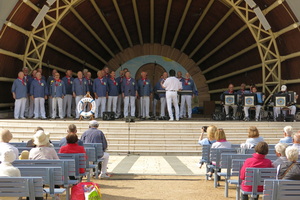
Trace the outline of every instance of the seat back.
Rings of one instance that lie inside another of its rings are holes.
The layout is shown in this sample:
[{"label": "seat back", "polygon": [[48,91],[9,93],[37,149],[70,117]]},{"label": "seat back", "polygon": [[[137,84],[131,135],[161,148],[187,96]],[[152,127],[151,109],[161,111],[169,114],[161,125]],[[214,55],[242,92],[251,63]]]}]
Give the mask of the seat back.
[{"label": "seat back", "polygon": [[58,156],[61,160],[70,159],[75,161],[75,176],[81,176],[79,169],[82,168],[86,169],[86,160],[85,156],[86,157],[84,153],[76,153],[72,154],[64,153],[59,153]]},{"label": "seat back", "polygon": [[103,157],[104,154],[103,147],[102,143],[84,143],[84,147],[94,147],[96,151],[96,155],[97,159]]},{"label": "seat back", "polygon": [[210,151],[211,145],[202,145],[202,157],[201,162],[208,163],[210,163]]},{"label": "seat back", "polygon": [[264,195],[263,199],[266,200],[278,200],[282,199],[287,200],[298,200],[300,196],[300,181],[298,180],[275,180],[267,179],[265,180],[264,181],[264,189],[263,193]]},{"label": "seat back", "polygon": [[10,144],[16,147],[16,148],[21,147],[26,147],[27,143],[25,142],[12,142],[8,143]]},{"label": "seat back", "polygon": [[233,153],[231,154],[237,153],[237,150],[232,148],[211,148],[210,153],[210,160],[211,162],[215,162],[215,166],[216,168],[220,168],[221,154],[224,153]]},{"label": "seat back", "polygon": [[43,197],[43,181],[42,177],[35,177],[29,176],[31,177],[0,177],[0,196],[3,197],[29,197],[29,200],[35,200],[35,197]]},{"label": "seat back", "polygon": [[274,179],[276,178],[277,170],[276,168],[246,168],[244,185],[252,186],[252,190],[251,195],[252,195],[256,196],[258,193],[257,189],[259,185],[264,185],[264,180],[267,179]]}]

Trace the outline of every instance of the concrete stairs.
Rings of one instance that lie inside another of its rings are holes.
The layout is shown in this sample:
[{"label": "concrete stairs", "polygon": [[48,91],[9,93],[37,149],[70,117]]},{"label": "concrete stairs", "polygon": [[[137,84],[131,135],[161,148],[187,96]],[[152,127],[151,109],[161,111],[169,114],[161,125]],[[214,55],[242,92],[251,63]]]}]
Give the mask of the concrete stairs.
[{"label": "concrete stairs", "polygon": [[[265,141],[271,144],[276,144],[283,135],[283,127],[287,125],[293,126],[296,133],[300,128],[300,122],[256,122],[222,121],[218,122],[214,121],[196,121],[181,121],[177,122],[161,121],[140,121],[133,123],[126,123],[123,121],[99,121],[100,124],[99,129],[103,131],[108,141],[109,145],[108,152],[112,154],[122,154],[159,155],[201,155],[201,148],[197,143],[201,127],[212,124],[224,129],[228,140],[234,144],[239,144],[244,142],[248,135],[247,131],[250,126],[256,126],[260,132],[260,136],[264,137]],[[17,142],[27,142],[32,136],[37,126],[43,127],[46,131],[51,133],[51,140],[59,140],[67,134],[67,129],[68,125],[73,123],[77,126],[79,138],[84,131],[88,129],[88,121],[60,120],[0,120],[0,128],[4,128],[8,129],[12,132],[14,137],[12,141]]]}]

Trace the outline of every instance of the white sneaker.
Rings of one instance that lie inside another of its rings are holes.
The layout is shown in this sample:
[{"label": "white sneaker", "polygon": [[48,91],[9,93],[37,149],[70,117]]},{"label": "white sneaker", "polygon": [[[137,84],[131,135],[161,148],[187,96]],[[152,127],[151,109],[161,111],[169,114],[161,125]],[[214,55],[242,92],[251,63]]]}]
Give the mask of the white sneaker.
[{"label": "white sneaker", "polygon": [[110,176],[106,174],[101,174],[100,173],[99,178],[110,178]]},{"label": "white sneaker", "polygon": [[174,119],[169,119],[169,121],[174,121]]}]

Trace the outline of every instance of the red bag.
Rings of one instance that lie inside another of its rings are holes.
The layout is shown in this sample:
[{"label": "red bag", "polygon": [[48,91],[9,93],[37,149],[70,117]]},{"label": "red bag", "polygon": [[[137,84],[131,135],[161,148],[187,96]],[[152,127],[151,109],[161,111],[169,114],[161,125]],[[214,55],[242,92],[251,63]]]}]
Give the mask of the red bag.
[{"label": "red bag", "polygon": [[76,185],[72,187],[71,192],[71,200],[86,200],[85,195],[85,190],[84,188],[88,186],[88,187],[93,186],[97,190],[99,195],[99,199],[101,199],[100,186],[98,184],[91,182],[81,182]]}]

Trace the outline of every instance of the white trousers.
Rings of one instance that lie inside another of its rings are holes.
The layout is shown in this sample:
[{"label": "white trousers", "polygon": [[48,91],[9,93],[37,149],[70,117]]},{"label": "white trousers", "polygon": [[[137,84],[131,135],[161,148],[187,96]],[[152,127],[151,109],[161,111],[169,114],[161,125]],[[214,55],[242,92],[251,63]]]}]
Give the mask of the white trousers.
[{"label": "white trousers", "polygon": [[[104,111],[105,113],[106,107],[106,97],[98,97],[98,99],[95,99],[96,105],[95,118],[99,118],[100,116],[102,119],[103,113]],[[100,108],[100,113],[99,111]]]},{"label": "white trousers", "polygon": [[72,100],[72,95],[68,94],[66,96],[65,94],[63,101],[64,117],[67,116],[69,119],[71,116]]},{"label": "white trousers", "polygon": [[76,118],[79,118],[79,113],[77,109],[77,106],[79,102],[83,97],[83,95],[78,95],[80,96],[76,96],[75,99],[75,108]]},{"label": "white trousers", "polygon": [[39,98],[34,98],[34,118],[38,118],[43,117],[41,118],[46,118],[45,109],[45,99],[41,97]]},{"label": "white trousers", "polygon": [[149,115],[150,101],[150,97],[148,96],[142,96],[141,98],[140,96],[140,101],[141,115],[143,118],[147,117],[151,117]]},{"label": "white trousers", "polygon": [[31,98],[27,98],[29,99],[29,113],[28,117],[31,118],[34,116],[34,112],[35,106],[34,108],[35,104],[35,100]]},{"label": "white trousers", "polygon": [[153,109],[152,107],[153,111],[152,109],[152,114],[155,118],[156,114],[156,110],[157,102],[158,100],[154,98],[153,101]]},{"label": "white trousers", "polygon": [[[277,118],[281,111],[282,107],[276,107],[274,106],[273,108],[274,118]],[[296,113],[296,106],[293,105],[288,107],[290,109],[290,113],[291,115],[295,115]],[[285,110],[282,111],[285,117],[287,114],[286,110]]]},{"label": "white trousers", "polygon": [[161,104],[160,111],[160,116],[163,117],[165,116],[166,102],[166,97],[161,97],[160,100],[160,106]]},{"label": "white trousers", "polygon": [[55,118],[57,115],[57,107],[58,105],[58,110],[59,116],[62,120],[63,118],[63,99],[60,97],[52,97],[52,118]]},{"label": "white trousers", "polygon": [[49,96],[48,99],[48,107],[49,113],[49,117],[52,117],[52,100]]},{"label": "white trousers", "polygon": [[166,91],[166,98],[168,111],[170,119],[170,120],[174,120],[172,109],[172,103],[175,109],[175,114],[176,120],[179,120],[179,108],[178,103],[177,92],[171,91]]},{"label": "white trousers", "polygon": [[117,106],[118,96],[108,96],[107,109],[108,112],[112,112],[111,111],[115,112],[116,115],[117,111]]},{"label": "white trousers", "polygon": [[120,116],[122,111],[122,107],[123,99],[121,93],[119,96],[118,94],[117,105],[117,112],[116,110],[117,116]]},{"label": "white trousers", "polygon": [[104,152],[104,154],[102,158],[103,158],[103,160],[101,168],[101,174],[106,174],[107,172],[107,167],[109,159],[109,154],[106,152]]},{"label": "white trousers", "polygon": [[180,114],[181,117],[184,117],[186,114],[185,103],[187,106],[188,118],[191,118],[192,116],[192,105],[191,107],[192,99],[192,95],[182,95],[181,98]]},{"label": "white trousers", "polygon": [[[260,105],[256,105],[255,108],[255,118],[258,119],[260,114],[260,111],[262,106]],[[249,117],[249,108],[251,107],[246,107],[245,105],[244,110],[245,117]]]},{"label": "white trousers", "polygon": [[[233,117],[235,117],[237,110],[237,105],[233,105],[231,106],[233,109]],[[228,105],[224,105],[226,115],[229,115],[229,106]]]},{"label": "white trousers", "polygon": [[27,98],[23,97],[25,98],[17,99],[15,101],[14,116],[15,119],[24,118],[25,109]]},{"label": "white trousers", "polygon": [[25,108],[24,112],[24,116],[27,117],[29,117],[30,101],[30,98],[27,94]]},{"label": "white trousers", "polygon": [[129,106],[130,106],[130,110],[131,112],[130,116],[133,117],[135,117],[135,98],[137,97],[133,96],[125,96],[124,101],[124,117],[127,117],[128,115]]}]

